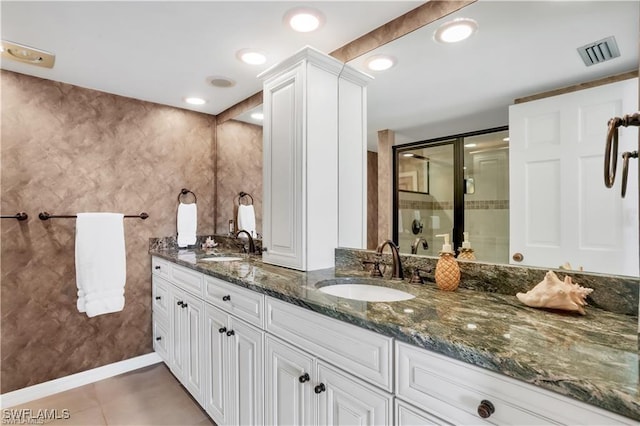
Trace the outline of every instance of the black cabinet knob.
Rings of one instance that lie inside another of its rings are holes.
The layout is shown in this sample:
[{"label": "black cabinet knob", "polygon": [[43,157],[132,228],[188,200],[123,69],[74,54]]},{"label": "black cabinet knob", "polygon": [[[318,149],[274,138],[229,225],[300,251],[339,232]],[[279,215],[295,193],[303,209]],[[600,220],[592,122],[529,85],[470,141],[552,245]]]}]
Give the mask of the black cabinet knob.
[{"label": "black cabinet knob", "polygon": [[161,268],[161,266],[155,266],[156,271],[157,270],[160,270]]},{"label": "black cabinet knob", "polygon": [[156,337],[156,341],[159,341],[163,338],[160,336],[158,337]]},{"label": "black cabinet knob", "polygon": [[478,415],[483,418],[488,418],[495,412],[495,408],[494,406],[490,401],[486,400],[482,400],[480,404],[477,409]]},{"label": "black cabinet knob", "polygon": [[218,330],[221,334],[226,332],[227,331],[226,327],[223,327]]},{"label": "black cabinet knob", "polygon": [[222,299],[224,301],[230,301],[230,295],[225,295],[227,296],[223,296]]},{"label": "black cabinet knob", "polygon": [[235,334],[236,333],[232,330],[226,332],[227,336],[231,336]]},{"label": "black cabinet knob", "polygon": [[322,383],[320,383],[320,384],[314,387],[314,392],[317,394],[319,394],[325,391],[326,389],[325,385]]},{"label": "black cabinet knob", "polygon": [[161,300],[161,296],[157,296],[156,295],[155,300]]},{"label": "black cabinet knob", "polygon": [[310,380],[308,373],[305,373],[299,377],[299,379],[300,383],[304,383]]},{"label": "black cabinet knob", "polygon": [[183,305],[183,301],[178,301],[177,304],[178,306],[182,306]]},{"label": "black cabinet knob", "polygon": [[188,304],[187,303],[183,303],[182,306],[182,308],[187,308],[188,306]]}]

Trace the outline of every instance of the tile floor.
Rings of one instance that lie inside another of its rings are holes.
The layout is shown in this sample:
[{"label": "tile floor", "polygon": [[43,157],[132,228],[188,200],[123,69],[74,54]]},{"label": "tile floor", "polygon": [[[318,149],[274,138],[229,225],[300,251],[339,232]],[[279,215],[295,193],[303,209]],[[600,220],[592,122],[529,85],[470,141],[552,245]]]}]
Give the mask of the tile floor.
[{"label": "tile floor", "polygon": [[[88,426],[119,425],[151,426],[160,425],[201,426],[216,426],[213,422],[169,371],[163,362],[154,365],[97,382],[14,407],[9,410],[30,409],[34,412],[40,409],[57,409],[60,414],[64,408],[69,410],[70,418],[45,422],[48,426],[59,425],[71,426],[76,425]],[[3,420],[3,424],[9,423]]]}]

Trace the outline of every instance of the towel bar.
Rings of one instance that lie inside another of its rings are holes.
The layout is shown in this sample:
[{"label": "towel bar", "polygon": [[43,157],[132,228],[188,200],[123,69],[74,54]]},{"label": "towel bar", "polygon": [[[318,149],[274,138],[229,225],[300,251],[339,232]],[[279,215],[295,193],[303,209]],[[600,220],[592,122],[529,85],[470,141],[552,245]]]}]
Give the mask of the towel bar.
[{"label": "towel bar", "polygon": [[238,202],[239,206],[241,204],[241,200],[245,197],[249,197],[251,201],[248,205],[252,205],[254,202],[253,198],[250,194],[243,191],[242,190],[239,194]]},{"label": "towel bar", "polygon": [[181,202],[181,197],[190,193],[193,195],[195,204],[197,202],[197,198],[194,192],[191,191],[185,188],[183,188],[179,194],[178,197],[178,201]]},{"label": "towel bar", "polygon": [[13,215],[0,215],[0,218],[4,219],[7,218],[12,219],[16,219],[19,221],[24,221],[28,219],[28,214],[24,212],[20,212]]},{"label": "towel bar", "polygon": [[[40,212],[39,214],[39,218],[44,221],[45,220],[56,218],[77,218],[77,215],[54,215],[47,212]],[[143,212],[138,215],[124,215],[124,218],[137,218],[145,220],[150,216],[145,212]]]}]

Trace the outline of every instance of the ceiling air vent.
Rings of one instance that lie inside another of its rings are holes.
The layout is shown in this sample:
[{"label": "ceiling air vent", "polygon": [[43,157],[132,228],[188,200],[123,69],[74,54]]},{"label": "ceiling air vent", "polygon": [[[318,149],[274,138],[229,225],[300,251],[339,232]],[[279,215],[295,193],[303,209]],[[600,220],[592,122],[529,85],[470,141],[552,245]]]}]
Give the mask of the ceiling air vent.
[{"label": "ceiling air vent", "polygon": [[586,66],[592,66],[590,65],[601,63],[620,56],[619,49],[614,36],[611,36],[606,38],[586,45],[578,48],[577,50],[584,62]]}]

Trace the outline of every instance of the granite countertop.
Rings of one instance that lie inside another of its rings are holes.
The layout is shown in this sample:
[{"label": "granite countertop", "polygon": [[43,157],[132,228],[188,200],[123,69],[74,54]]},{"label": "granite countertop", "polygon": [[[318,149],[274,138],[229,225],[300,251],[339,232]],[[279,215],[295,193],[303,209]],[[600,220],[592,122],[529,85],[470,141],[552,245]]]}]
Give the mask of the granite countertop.
[{"label": "granite countertop", "polygon": [[586,316],[550,312],[523,306],[514,296],[461,289],[455,292],[442,292],[430,283],[422,285],[376,279],[380,284],[415,294],[415,299],[397,302],[363,302],[327,295],[316,288],[317,282],[339,278],[334,269],[309,272],[302,272],[263,263],[257,258],[244,255],[244,261],[228,262],[192,262],[193,252],[198,260],[205,254],[200,250],[190,250],[190,255],[179,255],[178,250],[151,250],[150,254],[311,310],[483,368],[509,376],[636,420],[640,420],[640,398],[638,336],[638,318],[589,307]]}]

